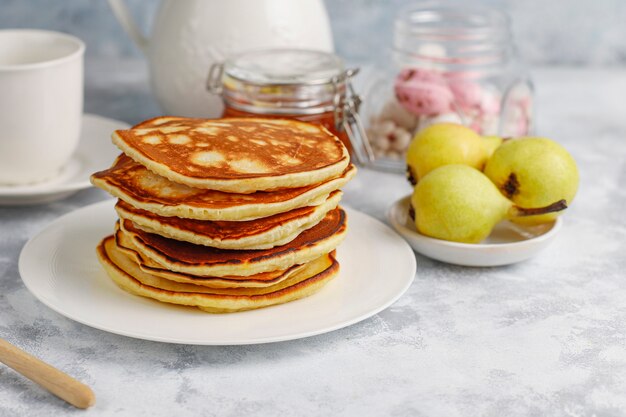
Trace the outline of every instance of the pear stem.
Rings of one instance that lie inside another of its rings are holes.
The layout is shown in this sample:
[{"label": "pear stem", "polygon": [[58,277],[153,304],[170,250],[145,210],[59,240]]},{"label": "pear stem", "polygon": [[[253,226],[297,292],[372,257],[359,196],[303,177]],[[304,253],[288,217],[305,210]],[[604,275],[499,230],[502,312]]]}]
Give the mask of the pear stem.
[{"label": "pear stem", "polygon": [[513,206],[514,212],[514,217],[520,217],[544,214],[561,211],[567,209],[567,203],[565,199],[561,200],[544,207],[536,208],[524,208],[517,206]]}]

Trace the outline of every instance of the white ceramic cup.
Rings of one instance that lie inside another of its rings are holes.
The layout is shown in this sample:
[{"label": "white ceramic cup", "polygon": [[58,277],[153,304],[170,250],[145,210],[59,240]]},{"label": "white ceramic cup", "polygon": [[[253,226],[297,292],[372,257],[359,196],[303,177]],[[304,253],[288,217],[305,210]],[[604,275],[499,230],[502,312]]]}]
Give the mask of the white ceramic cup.
[{"label": "white ceramic cup", "polygon": [[55,177],[70,159],[78,144],[83,106],[83,60],[85,45],[80,39],[63,33],[38,30],[0,30],[0,184],[13,185],[38,182]]}]

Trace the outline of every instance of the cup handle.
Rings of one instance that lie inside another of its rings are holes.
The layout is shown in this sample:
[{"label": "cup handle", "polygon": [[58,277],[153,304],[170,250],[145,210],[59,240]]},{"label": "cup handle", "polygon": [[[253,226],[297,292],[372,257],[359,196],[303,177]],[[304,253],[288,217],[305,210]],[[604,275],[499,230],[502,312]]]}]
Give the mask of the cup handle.
[{"label": "cup handle", "polygon": [[124,0],[107,0],[115,16],[127,34],[145,55],[147,53],[149,41],[147,37],[142,34],[139,28],[133,19],[127,6]]}]

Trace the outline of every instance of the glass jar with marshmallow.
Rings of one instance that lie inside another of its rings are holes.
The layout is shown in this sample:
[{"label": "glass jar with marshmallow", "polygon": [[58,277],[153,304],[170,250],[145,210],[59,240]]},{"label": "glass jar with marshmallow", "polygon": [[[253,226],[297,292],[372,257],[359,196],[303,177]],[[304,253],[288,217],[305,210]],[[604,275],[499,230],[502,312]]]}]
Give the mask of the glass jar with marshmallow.
[{"label": "glass jar with marshmallow", "polygon": [[442,122],[461,123],[472,128],[480,134],[506,137],[527,135],[532,132],[533,110],[533,87],[527,72],[519,59],[512,37],[509,18],[503,13],[489,8],[427,4],[411,8],[400,13],[395,21],[391,65],[383,70],[367,87],[364,114],[368,117],[367,136],[371,152],[374,156],[373,167],[404,172],[406,148],[416,132],[432,124]]}]

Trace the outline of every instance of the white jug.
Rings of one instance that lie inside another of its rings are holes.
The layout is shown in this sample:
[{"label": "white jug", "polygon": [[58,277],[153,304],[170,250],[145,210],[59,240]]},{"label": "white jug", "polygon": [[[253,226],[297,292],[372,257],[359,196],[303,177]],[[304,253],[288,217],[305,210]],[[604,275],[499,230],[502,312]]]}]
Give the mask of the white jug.
[{"label": "white jug", "polygon": [[212,63],[223,61],[226,56],[249,50],[277,47],[289,47],[313,49],[329,52],[333,51],[332,35],[326,10],[322,0],[163,0],[157,13],[150,40],[144,37],[132,19],[123,0],[108,0],[119,21],[127,33],[148,58],[151,76],[152,89],[163,110],[169,115],[196,117],[220,117],[222,110],[221,98],[208,93],[205,87],[208,72]]}]

